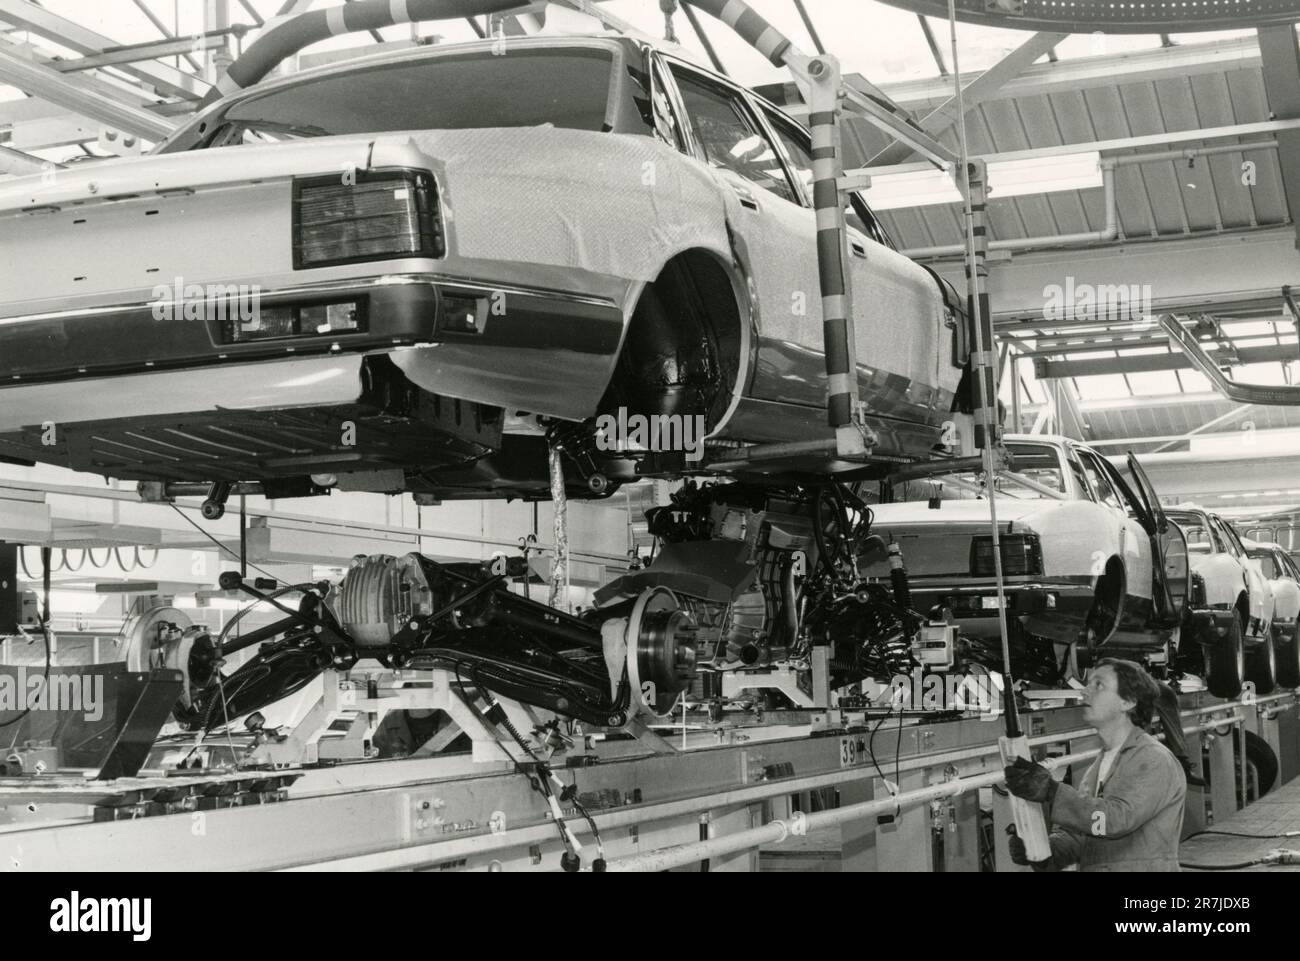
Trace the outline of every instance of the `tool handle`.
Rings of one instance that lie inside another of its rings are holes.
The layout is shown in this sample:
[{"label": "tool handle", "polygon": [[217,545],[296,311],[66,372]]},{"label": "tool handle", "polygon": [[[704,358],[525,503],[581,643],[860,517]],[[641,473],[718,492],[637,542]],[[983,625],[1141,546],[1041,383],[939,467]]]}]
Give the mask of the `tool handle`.
[{"label": "tool handle", "polygon": [[[1046,822],[1041,804],[1030,802],[1012,795],[1009,799],[1017,833],[1025,845],[1027,859],[1031,861],[1044,861],[1052,857]],[[1011,765],[1018,756],[1032,761],[1027,737],[1022,736],[1015,738],[1003,737],[999,739],[999,747],[1004,765]]]}]

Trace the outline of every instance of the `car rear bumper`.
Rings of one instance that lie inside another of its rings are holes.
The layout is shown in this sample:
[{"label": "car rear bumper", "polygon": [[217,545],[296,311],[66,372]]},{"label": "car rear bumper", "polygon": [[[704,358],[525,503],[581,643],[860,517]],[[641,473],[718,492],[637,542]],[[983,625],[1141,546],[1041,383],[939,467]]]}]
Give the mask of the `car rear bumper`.
[{"label": "car rear bumper", "polygon": [[[433,393],[564,417],[586,416],[585,405],[603,391],[623,334],[623,310],[611,300],[549,290],[487,285],[423,272],[369,276],[255,292],[243,287],[231,297],[201,301],[192,320],[175,316],[175,299],[6,318],[0,324],[0,432],[68,418],[29,413],[47,402],[50,386],[77,380],[98,393],[98,402],[83,420],[117,416],[117,395],[138,389],[141,377],[165,371],[202,371],[205,393],[232,407],[249,385],[247,365],[264,362],[290,363],[388,352],[416,385]],[[355,304],[362,330],[314,330],[274,339],[234,342],[233,326],[256,309],[309,308],[333,304]],[[204,410],[179,396],[153,413]],[[400,355],[432,351],[437,353],[435,362]]]},{"label": "car rear bumper", "polygon": [[[1004,577],[1004,592],[1008,615],[1019,618],[1032,633],[1052,637],[1059,633],[1071,640],[1085,619],[1093,601],[1091,577]],[[971,636],[992,636],[1000,633],[994,578],[966,578],[959,583],[937,578],[916,578],[909,585],[913,609],[926,612],[937,606],[949,608],[964,634]]]}]

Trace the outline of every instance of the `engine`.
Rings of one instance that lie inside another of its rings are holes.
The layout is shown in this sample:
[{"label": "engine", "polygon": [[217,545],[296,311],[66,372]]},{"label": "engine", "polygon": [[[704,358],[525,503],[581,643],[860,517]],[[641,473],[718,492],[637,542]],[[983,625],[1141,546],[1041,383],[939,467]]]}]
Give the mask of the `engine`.
[{"label": "engine", "polygon": [[774,489],[742,483],[696,484],[688,480],[673,496],[671,504],[647,512],[649,528],[662,545],[647,569],[620,577],[596,593],[601,605],[655,587],[670,589],[697,624],[696,662],[702,672],[760,671],[781,663],[808,672],[813,648],[828,647],[832,687],[841,687],[872,676],[883,680],[909,671],[914,664],[910,650],[921,619],[899,604],[887,588],[858,581],[859,563],[885,554],[884,541],[870,533],[871,511],[853,490],[843,485]]}]

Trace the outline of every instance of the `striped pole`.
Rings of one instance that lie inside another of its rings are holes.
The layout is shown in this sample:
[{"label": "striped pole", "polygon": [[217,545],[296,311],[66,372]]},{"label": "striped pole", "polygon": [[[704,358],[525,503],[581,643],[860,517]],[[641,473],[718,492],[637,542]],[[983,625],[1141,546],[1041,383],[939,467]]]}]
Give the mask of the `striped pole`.
[{"label": "striped pole", "polygon": [[837,99],[841,80],[838,64],[832,58],[818,58],[809,64],[812,87],[811,110],[808,118],[812,144],[813,186],[820,288],[822,297],[824,356],[827,379],[827,423],[836,430],[841,454],[865,452],[863,437],[853,426],[858,397],[854,333],[845,244],[847,235],[839,181],[843,172]]},{"label": "striped pole", "polygon": [[968,172],[971,244],[965,269],[968,287],[968,308],[973,331],[972,343],[975,349],[971,356],[973,396],[971,400],[976,415],[975,443],[978,448],[998,447],[1001,441],[1002,428],[998,410],[997,360],[987,283],[988,236],[987,231],[987,169],[984,160],[970,160],[968,164]]},{"label": "striped pole", "polygon": [[776,66],[787,66],[787,53],[795,52],[791,41],[782,34],[743,0],[682,0],[682,2],[706,12],[730,26],[746,41]]},{"label": "striped pole", "polygon": [[837,452],[843,456],[866,453],[865,433],[855,424],[858,390],[846,245],[847,235],[840,186],[843,169],[838,116],[842,80],[837,60],[825,55],[809,59],[792,42],[742,0],[682,0],[722,20],[774,64],[804,74],[810,86],[809,123],[812,144],[813,184],[819,276],[822,303],[825,368],[827,375],[827,421],[836,432]]},{"label": "striped pole", "polygon": [[288,57],[314,43],[337,35],[426,20],[449,19],[496,13],[523,6],[520,0],[359,0],[354,3],[309,12],[268,26],[251,46],[219,78],[199,106],[205,107],[223,97],[257,83]]}]

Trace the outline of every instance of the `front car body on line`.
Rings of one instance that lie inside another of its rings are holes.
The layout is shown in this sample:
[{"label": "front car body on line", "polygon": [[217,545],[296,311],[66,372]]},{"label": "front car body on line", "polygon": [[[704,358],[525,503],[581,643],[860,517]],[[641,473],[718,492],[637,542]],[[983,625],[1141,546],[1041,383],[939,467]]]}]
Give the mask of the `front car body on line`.
[{"label": "front car body on line", "polygon": [[[1096,602],[1099,582],[1109,573],[1120,578],[1118,609],[1105,632],[1091,640],[1096,645],[1149,648],[1168,638],[1168,631],[1154,630],[1153,553],[1150,537],[1141,524],[1123,509],[1098,500],[1070,465],[1069,458],[1084,447],[1066,438],[1043,435],[1007,435],[1006,443],[1013,462],[1016,455],[1048,458],[1058,472],[1062,488],[1054,495],[1021,500],[1006,496],[996,497],[1001,536],[1024,536],[1034,539],[1038,571],[1004,575],[1009,616],[1019,618],[1028,632],[1063,644],[1079,640]],[[990,535],[989,500],[983,498],[920,500],[874,505],[875,529],[889,541],[899,542],[909,577],[909,587],[918,611],[937,607],[951,609],[964,634],[974,636],[994,635],[1000,631],[996,607],[986,601],[995,598],[995,578],[975,574],[972,539]],[[877,566],[864,572],[869,576],[888,577],[887,570]],[[1105,470],[1103,459],[1089,452],[1097,470]]]}]

